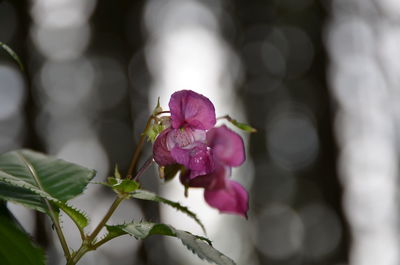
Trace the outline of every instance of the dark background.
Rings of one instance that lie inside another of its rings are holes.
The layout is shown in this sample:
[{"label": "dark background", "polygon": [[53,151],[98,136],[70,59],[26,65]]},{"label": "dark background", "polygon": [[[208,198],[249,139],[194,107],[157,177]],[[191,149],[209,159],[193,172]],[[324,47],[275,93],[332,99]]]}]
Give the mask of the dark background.
[{"label": "dark background", "polygon": [[[341,204],[342,192],[336,170],[337,151],[333,131],[333,114],[335,109],[327,86],[326,75],[328,61],[323,41],[324,30],[330,13],[329,5],[316,0],[272,0],[268,1],[223,1],[218,4],[220,35],[237,55],[241,63],[241,77],[234,91],[244,107],[243,117],[259,131],[248,138],[248,155],[252,168],[252,182],[246,187],[250,189],[251,208],[249,221],[240,222],[232,232],[246,228],[250,236],[242,238],[247,250],[246,254],[240,255],[239,264],[293,265],[298,264],[345,264],[348,258],[349,235]],[[150,39],[143,22],[143,12],[147,1],[89,1],[86,22],[70,26],[80,34],[56,29],[43,30],[33,14],[37,11],[31,1],[0,1],[0,40],[14,49],[21,58],[26,70],[22,73],[5,52],[0,51],[0,102],[15,102],[9,116],[0,115],[0,151],[4,152],[15,148],[24,147],[68,158],[78,146],[92,148],[92,135],[96,136],[96,146],[100,146],[103,160],[93,161],[84,150],[81,154],[88,166],[100,166],[100,173],[105,176],[112,173],[113,165],[117,162],[122,172],[126,172],[132,152],[150,109],[149,100],[152,78],[145,52]],[[132,250],[117,257],[110,252],[100,254],[109,262],[119,257],[122,264],[189,264],[173,252],[161,238],[157,237],[131,246]],[[51,235],[46,218],[40,214],[28,215],[31,232],[38,243],[47,249],[50,264],[61,264],[55,240]],[[139,204],[132,209],[151,220],[160,220],[158,209],[154,204]],[[157,180],[149,173],[148,186],[158,190]],[[216,10],[214,1],[197,1],[211,10]],[[113,198],[109,192],[101,189],[95,195],[103,198]],[[94,258],[81,261],[84,265],[99,262]],[[56,48],[63,43],[67,43],[61,52]],[[9,92],[14,84],[18,93]],[[51,91],[58,91],[54,100]],[[87,92],[85,86],[92,87]]]}]

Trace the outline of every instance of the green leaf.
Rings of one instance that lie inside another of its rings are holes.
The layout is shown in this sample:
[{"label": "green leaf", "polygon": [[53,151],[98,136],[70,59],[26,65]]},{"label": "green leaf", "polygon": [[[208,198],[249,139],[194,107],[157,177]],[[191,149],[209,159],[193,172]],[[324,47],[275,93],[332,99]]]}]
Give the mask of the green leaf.
[{"label": "green leaf", "polygon": [[233,260],[206,243],[202,240],[185,231],[176,230],[176,237],[179,238],[186,247],[201,258],[219,265],[235,265],[235,262]]},{"label": "green leaf", "polygon": [[181,205],[180,203],[169,200],[156,195],[156,194],[149,191],[143,190],[137,190],[132,193],[131,194],[132,197],[138,199],[151,201],[163,203],[168,205],[186,214],[190,217],[195,220],[197,224],[201,227],[204,232],[205,234],[206,232],[205,227],[199,219],[194,212],[190,211],[187,207]]},{"label": "green leaf", "polygon": [[75,208],[65,203],[59,202],[54,202],[57,206],[58,207],[64,211],[73,221],[82,232],[83,232],[83,228],[85,228],[89,223],[89,219],[84,211]]},{"label": "green leaf", "polygon": [[85,188],[94,175],[95,171],[58,159],[28,150],[19,150],[10,152],[0,155],[0,198],[22,204],[27,207],[47,213],[49,212],[46,200],[51,202],[70,216],[77,225],[81,229],[87,225],[88,221],[85,215],[80,211],[73,208],[64,202],[82,193]]},{"label": "green leaf", "polygon": [[139,183],[131,179],[123,179],[111,177],[110,176],[107,180],[107,184],[106,185],[110,187],[118,193],[127,193],[132,192],[138,189],[140,185]]},{"label": "green leaf", "polygon": [[18,265],[22,264],[27,265],[45,265],[45,260],[44,251],[35,245],[31,240],[29,236],[15,220],[13,216],[9,213],[5,206],[1,206],[2,210],[0,212],[0,260],[2,265]]},{"label": "green leaf", "polygon": [[228,115],[227,115],[222,118],[225,118],[236,127],[242,130],[250,133],[254,133],[258,131],[257,130],[249,125],[244,123],[239,122],[236,120],[232,118]]},{"label": "green leaf", "polygon": [[20,68],[23,71],[24,70],[23,65],[20,59],[16,53],[7,45],[1,42],[0,43],[0,47],[4,49],[18,64]]},{"label": "green leaf", "polygon": [[21,185],[15,185],[22,188],[26,184],[34,187],[49,194],[53,197],[61,201],[66,201],[71,199],[82,193],[89,182],[95,176],[95,171],[69,162],[29,150],[13,151],[0,155],[0,180],[4,180],[4,183],[8,179],[19,181]]},{"label": "green leaf", "polygon": [[[50,201],[56,206],[64,211],[71,218],[81,231],[88,225],[88,219],[85,213],[81,210],[76,209],[69,205],[65,202],[58,200],[47,193],[39,190],[25,183],[25,188],[17,187],[13,186],[13,184],[18,185],[22,184],[13,180],[8,180],[11,185],[4,183],[0,184],[0,198],[5,199],[3,200],[11,201],[22,204],[25,206],[49,214],[47,207],[43,199]],[[1,172],[0,177],[1,179]]]},{"label": "green leaf", "polygon": [[147,140],[153,143],[157,137],[165,128],[166,127],[162,124],[154,123],[156,124],[153,124],[146,130],[144,134],[147,136]]},{"label": "green leaf", "polygon": [[169,225],[146,222],[134,222],[129,224],[110,226],[106,226],[109,233],[106,237],[114,238],[121,235],[128,234],[133,236],[137,239],[144,239],[152,235],[164,235],[178,238],[186,247],[201,258],[218,265],[235,265],[235,262],[231,259],[212,247],[210,240],[204,237],[197,236],[185,231],[178,230]]}]

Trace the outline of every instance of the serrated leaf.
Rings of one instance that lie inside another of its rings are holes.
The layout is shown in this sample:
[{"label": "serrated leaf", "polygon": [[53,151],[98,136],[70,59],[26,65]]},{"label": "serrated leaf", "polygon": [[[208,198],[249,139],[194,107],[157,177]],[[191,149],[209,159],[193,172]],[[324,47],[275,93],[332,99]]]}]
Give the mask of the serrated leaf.
[{"label": "serrated leaf", "polygon": [[0,156],[0,198],[22,204],[27,207],[47,213],[49,212],[46,200],[52,203],[66,212],[81,229],[87,225],[88,221],[84,214],[68,205],[64,202],[82,193],[86,186],[95,174],[94,170],[90,170],[81,166],[35,152],[29,150],[11,151]]},{"label": "serrated leaf", "polygon": [[210,240],[204,237],[197,236],[185,231],[176,229],[169,225],[146,222],[134,222],[128,224],[111,226],[107,226],[110,236],[114,237],[126,234],[132,235],[137,239],[144,239],[152,235],[162,235],[175,237],[181,240],[181,241],[187,248],[200,257],[200,258],[219,265],[235,265],[235,262],[231,259],[212,247]]},{"label": "serrated leaf", "polygon": [[210,262],[213,262],[219,265],[235,265],[235,262],[231,259],[214,248],[207,244],[202,240],[193,236],[193,235],[185,231],[176,230],[176,237],[178,237],[186,247],[194,253],[198,255],[202,259],[204,259]]},{"label": "serrated leaf", "polygon": [[45,258],[44,251],[37,246],[31,241],[30,237],[22,228],[19,224],[15,222],[15,218],[9,213],[5,206],[1,206],[0,217],[0,260],[2,265],[18,265],[22,264],[27,265],[45,265]]},{"label": "serrated leaf", "polygon": [[0,180],[12,179],[22,184],[17,186],[23,186],[23,184],[27,184],[47,193],[53,197],[61,201],[66,201],[71,199],[82,193],[91,179],[95,176],[95,171],[69,162],[29,150],[13,151],[0,155]]},{"label": "serrated leaf", "polygon": [[79,209],[77,209],[65,203],[59,202],[58,202],[54,204],[56,204],[58,208],[62,209],[73,221],[78,227],[81,231],[88,225],[89,221],[89,220],[86,213],[83,211]]},{"label": "serrated leaf", "polygon": [[194,220],[201,227],[204,232],[205,233],[206,233],[205,228],[204,226],[195,213],[189,210],[186,206],[182,206],[180,203],[169,200],[159,196],[149,191],[143,190],[137,190],[131,194],[132,197],[138,199],[151,201],[163,203],[168,205],[186,214]]},{"label": "serrated leaf", "polygon": [[18,55],[7,45],[1,42],[0,43],[0,47],[4,49],[18,64],[20,68],[23,71],[24,70],[23,65]]},{"label": "serrated leaf", "polygon": [[[34,186],[27,184],[22,184],[18,181],[8,179],[7,181],[8,185],[5,183],[0,184],[0,198],[5,200],[14,202],[22,204],[30,208],[46,213],[48,213],[47,207],[44,203],[43,198],[51,202],[59,208],[63,210],[74,222],[78,227],[81,230],[88,225],[88,219],[85,213],[81,210],[76,209],[69,205],[65,202],[58,200],[47,193],[43,191],[37,190]],[[14,196],[4,196],[5,191],[12,194]],[[15,196],[14,192],[18,192],[19,196]],[[23,185],[18,187],[12,185]],[[1,173],[0,178],[1,180]]]}]

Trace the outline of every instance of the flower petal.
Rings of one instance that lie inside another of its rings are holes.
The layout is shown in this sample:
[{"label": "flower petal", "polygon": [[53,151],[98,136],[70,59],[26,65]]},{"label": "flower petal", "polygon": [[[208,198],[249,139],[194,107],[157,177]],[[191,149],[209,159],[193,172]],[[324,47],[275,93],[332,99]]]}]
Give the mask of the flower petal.
[{"label": "flower petal", "polygon": [[193,147],[198,143],[196,142],[200,142],[205,144],[206,140],[206,132],[203,130],[194,130],[190,128],[184,128],[180,129],[172,129],[170,133],[168,134],[167,141],[166,143],[169,150],[171,150],[176,146],[181,147],[179,148],[189,149]]},{"label": "flower petal", "polygon": [[199,175],[203,175],[208,173],[213,170],[213,162],[211,159],[209,151],[207,150],[207,146],[203,143],[197,142],[192,148],[188,149],[184,148],[174,147],[171,151],[172,156],[178,163],[183,165],[187,168],[191,170],[190,178],[193,178]]},{"label": "flower petal", "polygon": [[245,160],[245,153],[243,141],[240,135],[239,135],[224,125],[223,126],[209,130],[207,133],[207,142],[208,146],[212,149],[215,156],[217,160],[219,160],[225,164],[231,166],[240,166]]},{"label": "flower petal", "polygon": [[248,204],[248,194],[246,190],[238,183],[234,181],[229,180],[225,189],[215,190],[216,191],[205,190],[204,195],[206,202],[212,207],[217,208],[221,212],[236,214],[240,215],[247,218]]},{"label": "flower petal", "polygon": [[171,153],[168,149],[167,144],[167,139],[168,135],[171,131],[170,127],[159,134],[154,143],[153,148],[153,156],[155,161],[161,166],[163,166],[176,163],[175,159],[172,157]]},{"label": "flower petal", "polygon": [[217,164],[212,172],[208,174],[204,175],[200,175],[196,177],[191,177],[192,173],[190,170],[186,172],[180,176],[180,180],[183,185],[191,187],[201,187],[206,189],[210,191],[217,190],[225,188],[228,181],[228,178],[231,174],[231,168],[227,166],[223,166],[222,164]]},{"label": "flower petal", "polygon": [[181,90],[172,94],[169,104],[170,111],[171,113],[172,127],[176,129],[182,127],[186,124],[190,127],[196,129],[207,130],[213,127],[216,123],[215,110],[213,105],[209,99],[202,95],[190,90]]}]

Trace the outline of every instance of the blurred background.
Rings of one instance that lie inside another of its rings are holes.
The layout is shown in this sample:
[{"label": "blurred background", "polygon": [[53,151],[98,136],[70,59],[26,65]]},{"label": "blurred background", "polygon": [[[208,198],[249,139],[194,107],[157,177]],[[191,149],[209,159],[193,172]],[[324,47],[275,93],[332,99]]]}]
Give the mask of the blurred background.
[{"label": "blurred background", "polygon": [[[218,117],[228,114],[257,128],[257,134],[244,135],[248,161],[240,168],[234,169],[233,178],[249,189],[250,199],[249,219],[220,214],[206,205],[201,190],[190,190],[188,199],[183,196],[183,188],[177,179],[165,185],[157,176],[155,166],[142,177],[142,185],[172,200],[177,200],[196,212],[207,228],[215,247],[243,265],[400,265],[398,190],[400,100],[400,2],[396,0],[167,0],[102,0],[0,0],[0,40],[14,49],[23,61],[26,70],[22,73],[5,52],[0,50],[0,153],[23,147],[47,153],[97,170],[96,182],[112,174],[115,163],[125,173],[134,148],[158,97],[165,109],[172,92],[189,88],[207,96],[214,102]],[[156,236],[141,242],[125,236],[84,257],[79,264],[165,265],[207,264],[186,250],[178,240]],[[124,202],[110,223],[144,219],[172,224],[178,228],[202,234],[196,223],[177,212],[155,203]],[[39,244],[46,249],[49,264],[64,264],[62,251],[47,217],[13,204],[7,205]],[[99,185],[91,185],[84,195],[73,200],[73,204],[89,213],[93,228],[111,204],[114,194]],[[80,236],[66,217],[62,224],[73,249],[80,245]],[[144,151],[142,162],[152,153],[149,144]]]}]

